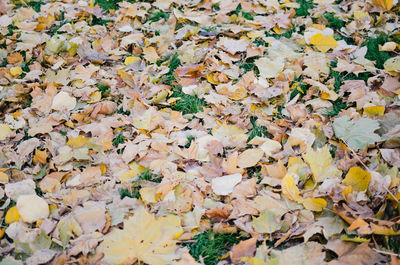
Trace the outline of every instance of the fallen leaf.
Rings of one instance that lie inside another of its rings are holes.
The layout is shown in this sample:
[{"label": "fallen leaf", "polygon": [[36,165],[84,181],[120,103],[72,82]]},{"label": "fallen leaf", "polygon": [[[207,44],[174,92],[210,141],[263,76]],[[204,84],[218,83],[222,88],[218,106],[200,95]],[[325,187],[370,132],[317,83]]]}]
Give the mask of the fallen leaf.
[{"label": "fallen leaf", "polygon": [[258,148],[253,148],[255,149],[248,149],[239,155],[238,160],[238,166],[241,168],[247,168],[255,166],[260,160],[264,155],[264,151]]},{"label": "fallen leaf", "polygon": [[0,124],[0,141],[2,141],[11,136],[12,131],[11,130],[9,126],[5,124]]},{"label": "fallen leaf", "polygon": [[176,244],[176,238],[182,234],[181,221],[176,215],[168,215],[157,219],[144,208],[142,207],[135,212],[135,214],[124,222],[124,229],[115,229],[105,236],[104,241],[100,244],[96,250],[97,253],[104,253],[103,261],[110,264],[123,264],[129,262],[134,262],[138,261],[156,265],[160,265],[169,264],[180,256],[176,252],[178,248]]},{"label": "fallen leaf", "polygon": [[320,51],[326,53],[328,50],[336,48],[338,45],[337,41],[331,36],[329,35],[323,35],[322,33],[318,33],[313,36],[312,36],[310,40],[310,44],[312,44]]},{"label": "fallen leaf", "polygon": [[75,108],[76,104],[76,98],[73,97],[68,94],[67,92],[61,91],[53,98],[52,106],[51,107],[52,109],[60,111],[65,110],[71,110]]},{"label": "fallen leaf", "polygon": [[243,257],[253,257],[254,253],[256,250],[256,246],[257,238],[253,238],[246,240],[242,241],[234,246],[233,247],[230,254],[231,260],[235,263],[239,263]]},{"label": "fallen leaf", "polygon": [[380,127],[378,122],[374,120],[366,118],[361,118],[355,121],[351,121],[349,116],[346,115],[341,117],[334,120],[333,125],[335,135],[345,142],[351,148],[355,149],[356,151],[365,149],[369,145],[382,140],[382,138],[373,131],[377,130]]},{"label": "fallen leaf", "polygon": [[286,196],[288,198],[296,202],[301,203],[303,199],[302,198],[300,195],[300,192],[298,188],[295,184],[293,176],[289,175],[291,174],[286,174],[286,175],[282,180],[281,187],[282,185],[282,194]]},{"label": "fallen leaf", "polygon": [[236,185],[241,182],[242,178],[242,176],[239,172],[235,174],[222,176],[222,177],[213,178],[211,181],[211,184],[213,192],[218,195],[227,195],[231,193]]},{"label": "fallen leaf", "polygon": [[48,217],[49,213],[49,207],[46,201],[42,198],[36,195],[32,194],[30,195],[23,195],[19,196],[17,202],[16,206],[19,214],[20,214],[21,218],[24,222],[31,223]]},{"label": "fallen leaf", "polygon": [[343,183],[347,185],[352,186],[352,188],[358,191],[364,191],[368,189],[369,183],[371,179],[371,174],[368,172],[358,167],[352,167],[348,172],[345,177],[343,181]]},{"label": "fallen leaf", "polygon": [[321,148],[315,151],[309,147],[306,152],[303,156],[304,160],[308,163],[312,171],[315,182],[321,182],[328,178],[335,178],[341,176],[342,172],[333,165],[333,160],[329,151],[327,144]]}]

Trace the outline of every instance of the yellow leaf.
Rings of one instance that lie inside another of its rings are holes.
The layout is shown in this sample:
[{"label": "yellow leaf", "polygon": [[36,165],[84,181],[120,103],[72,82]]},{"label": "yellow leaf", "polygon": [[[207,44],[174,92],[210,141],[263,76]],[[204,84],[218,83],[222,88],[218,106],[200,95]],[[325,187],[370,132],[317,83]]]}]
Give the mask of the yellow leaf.
[{"label": "yellow leaf", "polygon": [[216,85],[220,84],[220,83],[219,81],[214,79],[214,73],[211,73],[207,74],[206,78],[209,83]]},{"label": "yellow leaf", "polygon": [[316,212],[322,211],[323,208],[326,207],[327,203],[325,199],[321,198],[307,198],[303,200],[303,204],[306,209],[313,211],[318,211]]},{"label": "yellow leaf", "polygon": [[370,240],[370,239],[359,237],[358,236],[353,238],[348,236],[349,235],[344,234],[343,235],[342,234],[340,238],[342,241],[351,242],[360,243],[369,242]]},{"label": "yellow leaf", "polygon": [[79,135],[79,136],[71,138],[68,140],[67,145],[68,145],[74,148],[80,148],[84,146],[90,139],[90,138],[85,137],[81,135]]},{"label": "yellow leaf", "polygon": [[250,258],[246,258],[248,259],[243,261],[247,261],[250,265],[267,265],[267,263],[262,259],[257,257],[254,257]]},{"label": "yellow leaf", "polygon": [[8,210],[6,215],[5,218],[5,222],[8,224],[18,221],[20,218],[20,214],[19,214],[16,206],[13,206]]},{"label": "yellow leaf", "polygon": [[0,141],[2,141],[11,136],[11,132],[12,132],[9,126],[4,124],[0,124]]},{"label": "yellow leaf", "polygon": [[134,216],[124,221],[124,229],[115,229],[105,236],[103,241],[97,249],[97,253],[104,253],[103,262],[110,264],[132,264],[138,261],[148,264],[159,265],[171,264],[173,260],[179,257],[176,253],[177,247],[175,238],[183,232],[181,225],[181,220],[176,216],[170,215],[156,219],[153,214],[147,212],[145,208],[142,207],[136,210]]},{"label": "yellow leaf", "polygon": [[280,216],[271,211],[265,210],[265,211],[261,213],[259,217],[255,218],[253,216],[253,220],[252,225],[255,231],[259,233],[272,233],[276,231],[281,228]]},{"label": "yellow leaf", "polygon": [[343,179],[343,183],[347,185],[352,186],[352,188],[358,191],[363,191],[367,189],[371,178],[371,174],[368,172],[359,167],[352,167],[348,172],[344,180]]},{"label": "yellow leaf", "polygon": [[150,62],[151,63],[156,63],[159,58],[159,57],[155,48],[153,47],[144,47],[143,50],[144,58]]},{"label": "yellow leaf", "polygon": [[372,116],[383,116],[383,115],[385,111],[385,106],[370,106],[368,107],[364,107],[364,113],[371,117]]},{"label": "yellow leaf", "polygon": [[18,66],[19,67],[14,67],[10,68],[10,73],[13,77],[17,77],[22,74],[22,68]]},{"label": "yellow leaf", "polygon": [[36,164],[38,162],[42,164],[46,164],[47,160],[47,154],[46,150],[40,151],[42,150],[36,149],[35,154],[33,158],[33,162]]},{"label": "yellow leaf", "polygon": [[293,176],[292,176],[289,174],[287,174],[282,180],[281,187],[282,185],[282,194],[292,200],[300,203],[303,199],[301,198],[299,194],[300,194],[298,187],[295,185]]},{"label": "yellow leaf", "polygon": [[52,15],[48,15],[47,17],[42,16],[38,17],[38,24],[35,29],[35,30],[40,31],[44,30],[46,28],[51,26],[55,19]]},{"label": "yellow leaf", "polygon": [[316,34],[310,38],[310,44],[312,44],[320,51],[326,53],[328,50],[336,48],[338,45],[338,44],[334,38],[332,36],[328,35],[323,35],[322,33],[318,33]]},{"label": "yellow leaf", "polygon": [[397,57],[392,57],[385,61],[384,66],[385,71],[386,71],[392,74],[392,75],[396,75],[396,73],[400,73],[400,56],[395,56]]},{"label": "yellow leaf", "polygon": [[146,204],[151,203],[156,203],[157,201],[156,195],[157,191],[157,188],[155,187],[143,187],[145,188],[141,188],[139,192],[142,199]]},{"label": "yellow leaf", "polygon": [[9,182],[9,178],[7,174],[3,172],[0,172],[0,183],[3,184],[7,184]]},{"label": "yellow leaf", "polygon": [[382,235],[387,235],[385,236],[394,235],[400,235],[400,231],[394,231],[392,227],[388,227],[381,225],[377,225],[373,223],[370,224],[372,231],[373,234]]},{"label": "yellow leaf", "polygon": [[238,160],[238,166],[241,168],[247,168],[255,166],[260,160],[264,155],[264,151],[258,148],[254,148],[252,149],[248,149],[239,155]]},{"label": "yellow leaf", "polygon": [[315,182],[321,182],[328,178],[340,177],[341,171],[336,168],[333,164],[333,160],[329,151],[327,144],[321,148],[315,151],[310,147],[307,148],[307,153],[302,155],[304,159],[310,167],[314,178]]},{"label": "yellow leaf", "polygon": [[372,1],[374,4],[379,6],[387,10],[391,10],[394,5],[393,0],[372,0]]},{"label": "yellow leaf", "polygon": [[6,228],[7,227],[4,227],[0,229],[0,239],[4,236]]},{"label": "yellow leaf", "polygon": [[354,14],[354,18],[358,20],[359,20],[364,17],[369,16],[367,12],[364,12],[356,10],[352,13]]},{"label": "yellow leaf", "polygon": [[92,103],[95,103],[100,101],[102,96],[101,97],[101,92],[99,91],[95,91],[90,94],[90,99],[92,99],[88,102]]},{"label": "yellow leaf", "polygon": [[131,56],[127,57],[126,57],[124,61],[125,66],[126,65],[129,65],[133,63],[138,59],[139,59],[139,57]]},{"label": "yellow leaf", "polygon": [[134,177],[138,175],[134,170],[128,170],[122,173],[118,176],[119,179],[122,183],[131,182],[135,180]]}]

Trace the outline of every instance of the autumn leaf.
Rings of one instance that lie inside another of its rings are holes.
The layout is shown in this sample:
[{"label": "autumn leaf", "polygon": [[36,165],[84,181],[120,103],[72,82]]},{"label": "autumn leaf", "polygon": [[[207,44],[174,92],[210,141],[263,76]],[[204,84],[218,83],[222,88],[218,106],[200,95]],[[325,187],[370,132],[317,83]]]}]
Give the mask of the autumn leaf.
[{"label": "autumn leaf", "polygon": [[300,192],[298,188],[295,184],[293,176],[289,175],[291,174],[286,174],[286,175],[282,180],[282,185],[281,183],[282,189],[282,194],[283,194],[288,198],[296,202],[302,202],[302,197],[300,196]]},{"label": "autumn leaf", "polygon": [[358,167],[352,167],[348,172],[345,177],[343,181],[344,184],[352,186],[352,188],[359,191],[363,191],[367,189],[371,178],[371,174],[368,172]]},{"label": "autumn leaf", "polygon": [[391,10],[393,8],[394,4],[394,0],[372,0],[372,2],[376,5],[381,7],[387,10]]},{"label": "autumn leaf", "polygon": [[341,176],[341,171],[337,169],[333,163],[333,160],[328,148],[325,144],[322,148],[315,151],[309,147],[306,153],[302,155],[304,159],[309,165],[313,174],[314,180],[317,182],[321,182],[328,178],[333,178]]},{"label": "autumn leaf", "polygon": [[341,117],[334,120],[333,125],[334,131],[336,136],[345,142],[351,148],[355,149],[356,151],[365,149],[368,145],[373,144],[383,139],[377,134],[374,132],[380,127],[378,122],[374,120],[367,118],[361,118],[355,121],[350,120],[349,116],[346,115]]},{"label": "autumn leaf", "polygon": [[255,231],[261,233],[272,233],[280,229],[281,225],[281,224],[277,215],[273,212],[266,210],[262,213],[261,213],[259,217],[255,218],[253,216],[253,220],[252,224]]},{"label": "autumn leaf", "polygon": [[332,36],[328,35],[323,35],[322,33],[318,33],[313,36],[312,36],[310,40],[310,44],[312,44],[320,51],[326,53],[328,50],[336,48],[338,45],[338,44],[334,38]]},{"label": "autumn leaf", "polygon": [[144,262],[148,264],[160,265],[169,264],[180,256],[176,252],[178,248],[176,244],[176,238],[182,234],[181,221],[177,216],[173,215],[164,216],[157,219],[144,208],[136,210],[134,216],[124,221],[124,229],[115,229],[105,236],[104,240],[98,247],[96,251],[99,253],[104,253],[103,261],[112,264],[118,264],[133,263],[137,261]]},{"label": "autumn leaf", "polygon": [[12,132],[9,126],[5,124],[0,124],[0,141],[2,141],[11,136],[11,132]]}]

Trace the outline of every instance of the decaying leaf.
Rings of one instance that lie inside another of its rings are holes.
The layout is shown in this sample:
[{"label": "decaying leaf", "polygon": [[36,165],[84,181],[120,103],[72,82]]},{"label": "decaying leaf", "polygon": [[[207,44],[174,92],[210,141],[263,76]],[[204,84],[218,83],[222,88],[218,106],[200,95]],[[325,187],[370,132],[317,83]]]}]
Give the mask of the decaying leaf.
[{"label": "decaying leaf", "polygon": [[383,139],[377,134],[375,132],[379,127],[379,123],[374,120],[366,118],[361,118],[356,121],[351,121],[349,116],[346,115],[341,117],[334,120],[333,125],[336,137],[337,136],[352,148],[356,150],[361,150],[365,149],[368,145],[373,144]]}]

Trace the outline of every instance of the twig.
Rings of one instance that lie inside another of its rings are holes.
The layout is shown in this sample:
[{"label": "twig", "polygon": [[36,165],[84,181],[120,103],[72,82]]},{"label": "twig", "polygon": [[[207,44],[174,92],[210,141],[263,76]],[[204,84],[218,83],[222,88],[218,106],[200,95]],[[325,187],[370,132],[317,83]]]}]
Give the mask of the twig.
[{"label": "twig", "polygon": [[386,255],[390,255],[390,256],[394,255],[398,257],[399,257],[399,255],[392,252],[384,251],[374,248],[372,248],[373,250],[379,253]]}]

